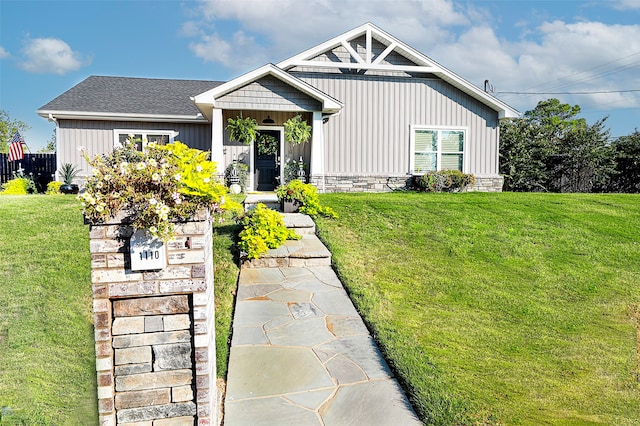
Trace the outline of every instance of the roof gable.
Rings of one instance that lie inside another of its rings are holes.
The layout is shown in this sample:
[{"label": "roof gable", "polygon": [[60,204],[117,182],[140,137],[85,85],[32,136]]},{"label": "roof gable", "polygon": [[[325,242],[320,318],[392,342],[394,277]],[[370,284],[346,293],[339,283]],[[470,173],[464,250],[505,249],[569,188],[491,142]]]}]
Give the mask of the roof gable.
[{"label": "roof gable", "polygon": [[276,78],[270,75],[267,75],[240,88],[227,94],[221,96],[216,99],[216,104],[219,108],[230,109],[250,110],[252,109],[278,111],[292,111],[301,112],[313,110],[317,111],[322,110],[322,106],[319,101]]},{"label": "roof gable", "polygon": [[213,107],[220,107],[219,101],[229,94],[239,90],[266,77],[270,77],[279,80],[294,89],[317,101],[319,104],[323,113],[336,113],[343,107],[340,102],[307,83],[284,71],[272,64],[268,64],[216,87],[195,97],[194,102],[200,109],[206,113]]},{"label": "roof gable", "polygon": [[370,23],[363,25],[298,54],[277,64],[279,68],[289,71],[296,67],[311,67],[317,69],[334,70],[348,70],[353,73],[372,71],[401,73],[410,76],[416,73],[433,75],[456,87],[499,113],[500,117],[519,117],[519,112],[503,102],[472,84],[421,53]]}]

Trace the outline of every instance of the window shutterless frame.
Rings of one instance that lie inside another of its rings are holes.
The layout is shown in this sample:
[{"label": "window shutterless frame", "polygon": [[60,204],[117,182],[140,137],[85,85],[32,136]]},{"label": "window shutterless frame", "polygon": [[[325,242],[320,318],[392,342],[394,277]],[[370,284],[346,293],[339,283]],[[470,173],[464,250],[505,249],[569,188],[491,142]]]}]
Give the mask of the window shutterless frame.
[{"label": "window shutterless frame", "polygon": [[410,174],[423,174],[430,171],[451,170],[459,170],[466,173],[466,134],[467,132],[465,128],[431,126],[421,125],[410,125]]},{"label": "window shutterless frame", "polygon": [[146,146],[149,142],[152,142],[163,145],[174,142],[175,137],[177,137],[178,132],[171,130],[151,130],[129,129],[114,129],[114,148],[118,143],[123,144],[132,134],[135,140],[141,140],[140,144],[136,144],[136,149],[140,150],[144,150]]}]

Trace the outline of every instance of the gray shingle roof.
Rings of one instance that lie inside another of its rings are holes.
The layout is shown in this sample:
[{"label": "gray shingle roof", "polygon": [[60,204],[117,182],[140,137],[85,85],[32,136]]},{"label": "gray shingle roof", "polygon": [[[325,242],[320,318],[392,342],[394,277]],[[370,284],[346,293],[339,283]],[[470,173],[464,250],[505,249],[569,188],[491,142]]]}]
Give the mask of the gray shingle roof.
[{"label": "gray shingle roof", "polygon": [[97,76],[91,76],[86,79],[38,109],[44,111],[59,111],[113,113],[166,115],[183,115],[194,116],[200,112],[193,102],[190,97],[203,93],[223,83],[214,81],[159,79]]}]

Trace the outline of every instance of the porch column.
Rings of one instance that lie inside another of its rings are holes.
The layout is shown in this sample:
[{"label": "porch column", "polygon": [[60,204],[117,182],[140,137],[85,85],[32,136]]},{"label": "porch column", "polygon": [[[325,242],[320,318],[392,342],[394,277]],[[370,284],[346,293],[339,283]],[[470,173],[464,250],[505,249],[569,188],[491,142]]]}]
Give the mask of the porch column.
[{"label": "porch column", "polygon": [[324,175],[324,145],[323,122],[322,112],[318,111],[313,111],[312,128],[311,154],[310,167],[310,174],[311,182],[315,184],[319,179],[320,183],[319,191],[324,192],[325,188]]},{"label": "porch column", "polygon": [[226,166],[224,157],[223,136],[223,118],[222,109],[213,108],[212,115],[212,137],[211,156],[211,160],[217,164],[217,173],[223,176]]}]

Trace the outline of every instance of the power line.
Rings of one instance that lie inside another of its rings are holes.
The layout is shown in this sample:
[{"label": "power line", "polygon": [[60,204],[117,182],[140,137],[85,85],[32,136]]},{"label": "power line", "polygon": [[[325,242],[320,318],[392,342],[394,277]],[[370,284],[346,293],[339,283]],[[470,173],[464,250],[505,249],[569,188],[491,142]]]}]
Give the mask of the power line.
[{"label": "power line", "polygon": [[[625,91],[616,92],[614,91],[600,92],[587,92],[583,93],[579,92],[552,92],[552,90],[556,90],[580,84],[586,83],[600,77],[604,77],[605,75],[627,71],[638,66],[640,61],[636,61],[629,63],[620,65],[613,68],[606,69],[607,66],[618,63],[633,57],[640,55],[640,52],[635,52],[626,56],[598,65],[594,66],[583,71],[578,71],[573,73],[549,82],[543,83],[537,85],[526,89],[522,92],[496,92],[498,93],[518,95],[508,100],[511,102],[515,102],[528,95],[565,94],[569,95],[576,94],[622,93],[629,92]],[[549,90],[549,92],[527,92],[530,90]],[[605,68],[605,69],[594,74],[588,72]],[[577,80],[571,81],[571,77],[577,77],[580,76]]]},{"label": "power line", "polygon": [[619,93],[623,93],[640,92],[640,89],[629,89],[627,90],[619,90],[597,91],[571,92],[527,92],[505,91],[499,91],[493,92],[496,94],[506,94],[529,95],[581,95],[602,94]]},{"label": "power line", "polygon": [[[540,84],[525,90],[533,89],[547,85],[558,89],[564,86],[568,86],[587,81],[592,79],[595,77],[604,75],[610,73],[622,71],[634,66],[639,63],[638,61],[628,64],[619,66],[615,68],[603,71],[595,75],[588,75],[587,72],[616,63],[640,54],[640,52],[635,52],[633,53],[602,64],[597,65],[582,71],[578,71],[568,75],[559,78],[553,81]],[[577,76],[581,74],[587,74],[586,76],[576,82],[569,79],[572,77]],[[567,82],[563,84],[563,80]]]}]

